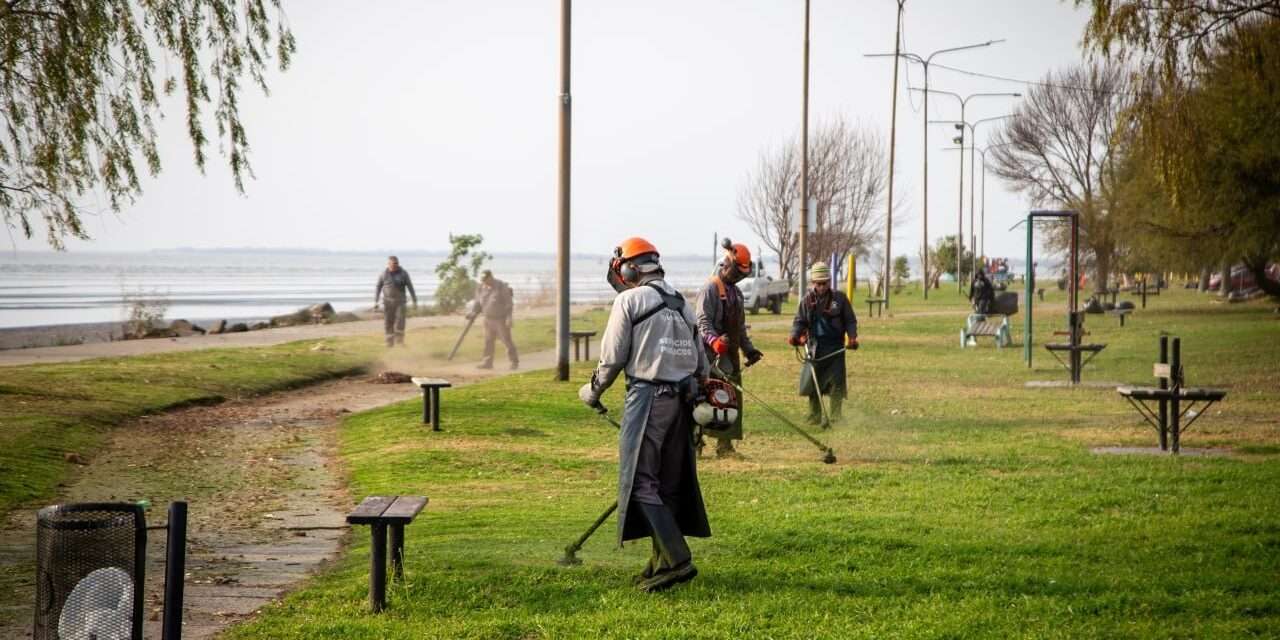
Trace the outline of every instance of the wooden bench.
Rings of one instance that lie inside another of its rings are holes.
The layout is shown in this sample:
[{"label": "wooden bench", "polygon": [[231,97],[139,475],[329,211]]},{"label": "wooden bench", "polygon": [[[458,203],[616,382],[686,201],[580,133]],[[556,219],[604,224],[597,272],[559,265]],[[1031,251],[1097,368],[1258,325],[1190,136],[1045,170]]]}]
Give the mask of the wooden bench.
[{"label": "wooden bench", "polygon": [[[1169,336],[1160,336],[1160,361],[1153,366],[1153,376],[1159,379],[1159,387],[1125,386],[1117,387],[1117,392],[1128,401],[1157,432],[1161,451],[1169,451],[1171,446],[1173,455],[1179,453],[1181,436],[1213,404],[1225,398],[1227,392],[1221,389],[1184,387],[1185,375],[1180,356],[1180,338],[1174,337],[1172,343],[1172,363],[1169,357]],[[1188,413],[1193,416],[1183,425],[1182,420]],[[1198,412],[1193,413],[1198,403],[1202,403]],[[1183,409],[1182,402],[1189,402]],[[1152,407],[1148,402],[1154,402],[1156,406]]]},{"label": "wooden bench", "polygon": [[388,529],[390,534],[391,561],[393,580],[403,581],[404,526],[412,522],[428,503],[428,498],[424,496],[371,496],[363,499],[356,509],[346,516],[347,523],[353,525],[368,525],[372,535],[369,596],[371,608],[375,613],[383,610],[386,605],[387,555]]},{"label": "wooden bench", "polygon": [[[598,333],[595,331],[582,330],[580,331],[570,331],[570,336],[574,342],[574,362],[583,359],[590,361],[590,340]],[[585,358],[580,358],[579,350],[581,344],[585,353]]]},{"label": "wooden bench", "polygon": [[441,431],[440,420],[440,404],[439,395],[440,389],[451,387],[451,383],[447,380],[435,378],[414,377],[410,379],[413,384],[421,388],[423,392],[423,424],[432,424],[432,431]]},{"label": "wooden bench", "polygon": [[874,315],[878,317],[882,316],[883,310],[886,300],[879,298],[869,298],[864,301],[868,304],[868,318]]}]

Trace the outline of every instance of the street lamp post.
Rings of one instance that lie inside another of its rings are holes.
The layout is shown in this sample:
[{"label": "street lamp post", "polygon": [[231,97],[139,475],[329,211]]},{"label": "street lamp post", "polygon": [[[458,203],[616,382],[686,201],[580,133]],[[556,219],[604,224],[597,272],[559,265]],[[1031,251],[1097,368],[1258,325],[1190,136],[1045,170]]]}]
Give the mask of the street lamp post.
[{"label": "street lamp post", "polygon": [[982,178],[981,182],[982,186],[981,204],[980,227],[981,249],[985,256],[985,177],[987,166],[987,162],[985,156],[986,152],[996,148],[1011,145],[1010,141],[991,145],[978,150],[982,159]]},{"label": "street lamp post", "polygon": [[863,57],[889,57],[902,58],[921,65],[923,69],[925,91],[923,109],[923,190],[922,245],[922,264],[923,298],[928,299],[928,254],[929,248],[928,231],[928,103],[929,69],[934,57],[942,54],[985,47],[1005,40],[999,39],[970,45],[940,49],[923,56],[909,52],[901,52],[878,54],[867,54]]},{"label": "street lamp post", "polygon": [[[970,169],[970,247],[973,252],[972,269],[976,271],[980,254],[984,256],[984,252],[977,249],[977,239],[978,233],[974,218],[975,214],[974,198],[976,193],[975,185],[977,164],[975,155],[976,149],[976,131],[979,125],[1012,118],[1012,114],[980,119],[971,123],[963,121],[949,120],[930,120],[931,124],[953,124],[963,134],[964,127],[968,127],[971,137],[969,148],[971,156]],[[1011,94],[1016,96],[1021,94]]]},{"label": "street lamp post", "polygon": [[[913,87],[912,90],[923,92],[926,96],[930,93],[936,93],[953,97],[961,104],[961,115],[958,126],[961,130],[961,135],[957,143],[963,146],[963,127],[966,122],[964,115],[969,100],[979,97],[1020,97],[1020,93],[994,92],[975,93],[965,96],[952,92],[933,89],[922,89]],[[958,291],[963,292],[962,270],[962,259],[964,242],[963,235],[963,154],[961,154],[960,193],[959,197],[957,247],[957,262],[956,275]]]},{"label": "street lamp post", "polygon": [[[987,162],[985,156],[986,152],[996,148],[1013,144],[1008,142],[988,146],[983,148],[977,149],[981,162],[982,169],[980,207],[980,216],[978,230],[978,238],[980,238],[979,252],[985,256],[985,177],[987,166]],[[942,149],[944,151],[963,151],[963,147],[951,147]],[[1012,117],[1010,116],[1004,116],[1003,118]],[[1000,119],[999,117],[991,120]]]}]

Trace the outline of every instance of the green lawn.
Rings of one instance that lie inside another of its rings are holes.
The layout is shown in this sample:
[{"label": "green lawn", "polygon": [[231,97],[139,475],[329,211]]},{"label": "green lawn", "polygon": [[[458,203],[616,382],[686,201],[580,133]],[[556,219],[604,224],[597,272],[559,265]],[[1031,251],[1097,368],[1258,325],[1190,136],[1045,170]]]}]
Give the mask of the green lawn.
[{"label": "green lawn", "polygon": [[[818,451],[758,408],[747,407],[746,462],[706,461],[699,467],[715,537],[692,542],[701,575],[689,585],[658,596],[636,593],[628,580],[648,555],[648,543],[613,549],[613,521],[585,546],[583,566],[562,569],[553,561],[614,497],[616,444],[612,428],[577,403],[575,391],[590,369],[576,366],[572,384],[556,383],[540,371],[444,393],[447,432],[422,431],[416,401],[350,416],[341,442],[354,494],[427,494],[432,505],[407,534],[407,583],[392,589],[390,610],[378,616],[367,612],[368,533],[357,531],[350,555],[306,587],[229,634],[230,638],[588,638],[1175,637],[1272,636],[1280,629],[1280,324],[1268,304],[1224,305],[1178,290],[1152,300],[1121,329],[1113,317],[1089,317],[1090,339],[1110,346],[1085,373],[1085,380],[1149,383],[1159,331],[1180,335],[1190,383],[1223,385],[1231,394],[1186,437],[1184,446],[1233,448],[1233,456],[1209,458],[1095,455],[1093,446],[1154,444],[1155,436],[1111,389],[1027,389],[1024,382],[1067,377],[1039,346],[1034,368],[1024,366],[1020,349],[957,348],[964,312],[954,292],[895,298],[894,317],[862,320],[862,350],[850,356],[851,396],[844,425],[818,435],[834,446],[840,463],[823,466]],[[752,316],[753,335],[768,357],[747,373],[747,384],[788,414],[800,417],[805,404],[793,391],[799,367],[785,343],[786,317]],[[1062,295],[1052,290],[1037,311],[1037,343],[1063,325]],[[619,388],[603,400],[619,408]]]}]

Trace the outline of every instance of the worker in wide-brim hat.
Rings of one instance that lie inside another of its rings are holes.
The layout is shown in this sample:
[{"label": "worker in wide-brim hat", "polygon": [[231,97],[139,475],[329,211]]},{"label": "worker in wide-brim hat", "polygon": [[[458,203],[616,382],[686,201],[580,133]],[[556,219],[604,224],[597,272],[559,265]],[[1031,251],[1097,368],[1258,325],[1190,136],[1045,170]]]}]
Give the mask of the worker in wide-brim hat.
[{"label": "worker in wide-brim hat", "polygon": [[858,348],[856,316],[846,295],[831,288],[831,269],[823,262],[815,262],[809,270],[810,288],[799,303],[788,343],[806,348],[807,359],[801,370],[798,394],[809,397],[809,412],[808,421],[812,424],[822,424],[822,409],[820,393],[830,401],[831,420],[842,418],[842,404],[847,395],[845,349],[854,350]]}]

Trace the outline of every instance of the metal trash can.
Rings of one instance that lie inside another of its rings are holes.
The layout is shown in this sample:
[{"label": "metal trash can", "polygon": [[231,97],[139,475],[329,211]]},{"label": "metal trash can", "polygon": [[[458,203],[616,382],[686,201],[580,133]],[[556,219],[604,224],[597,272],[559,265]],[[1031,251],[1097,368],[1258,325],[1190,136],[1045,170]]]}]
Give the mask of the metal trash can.
[{"label": "metal trash can", "polygon": [[143,505],[127,503],[85,503],[44,507],[37,514],[37,576],[34,636],[35,640],[142,640],[146,533]]}]

